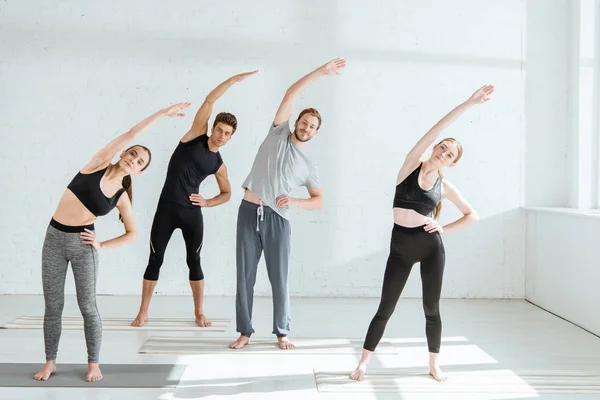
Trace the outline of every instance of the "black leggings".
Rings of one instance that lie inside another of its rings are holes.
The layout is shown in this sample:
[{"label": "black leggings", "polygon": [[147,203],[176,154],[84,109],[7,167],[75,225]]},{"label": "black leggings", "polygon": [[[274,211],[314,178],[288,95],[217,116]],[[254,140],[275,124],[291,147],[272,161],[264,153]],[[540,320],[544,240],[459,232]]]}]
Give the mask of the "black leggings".
[{"label": "black leggings", "polygon": [[423,296],[423,304],[426,320],[426,334],[429,351],[433,353],[439,353],[440,347],[442,326],[439,309],[439,305],[445,260],[445,252],[440,233],[427,233],[422,226],[413,228],[403,227],[395,224],[392,233],[390,252],[386,267],[383,284],[381,301],[376,314],[370,324],[363,348],[373,352],[384,334],[385,327],[394,310],[414,264],[420,261]]},{"label": "black leggings", "polygon": [[144,275],[144,279],[154,281],[158,280],[160,268],[163,264],[165,251],[169,241],[175,229],[180,228],[182,232],[186,247],[187,256],[186,261],[189,268],[189,280],[194,281],[203,280],[204,278],[200,263],[200,253],[203,241],[203,217],[200,207],[185,207],[164,199],[160,199],[158,205],[151,229],[149,262]]}]

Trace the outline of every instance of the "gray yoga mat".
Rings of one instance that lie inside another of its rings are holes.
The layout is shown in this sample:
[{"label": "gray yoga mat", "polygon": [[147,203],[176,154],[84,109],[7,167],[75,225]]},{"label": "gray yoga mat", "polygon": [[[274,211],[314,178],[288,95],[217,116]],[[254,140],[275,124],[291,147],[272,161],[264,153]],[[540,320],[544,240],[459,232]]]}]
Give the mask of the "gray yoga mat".
[{"label": "gray yoga mat", "polygon": [[563,394],[564,396],[586,394],[600,397],[600,371],[543,371],[501,369],[476,370],[481,366],[471,366],[472,371],[447,371],[449,380],[441,384],[435,381],[425,372],[427,368],[389,369],[369,369],[364,380],[359,382],[350,380],[349,376],[352,371],[330,371],[314,370],[318,392],[341,393],[367,393],[384,392],[391,393],[436,394],[440,396],[451,394],[462,394],[466,395],[485,394],[504,395],[511,398],[522,397],[535,397],[541,394]]},{"label": "gray yoga mat", "polygon": [[33,379],[33,375],[39,371],[43,364],[37,363],[0,363],[0,387],[85,387],[160,388],[177,387],[186,368],[186,365],[162,364],[101,364],[100,367],[104,378],[96,382],[86,382],[87,364],[57,364],[57,373],[51,376],[48,381],[38,381]]},{"label": "gray yoga mat", "polygon": [[[102,327],[104,331],[110,331],[114,330],[123,331],[137,331],[141,330],[162,331],[201,331],[224,332],[227,328],[231,321],[230,319],[211,319],[212,327],[199,327],[193,319],[171,318],[150,318],[143,327],[133,327],[130,325],[133,320],[132,318],[118,318],[102,317]],[[43,329],[43,316],[21,316],[1,326],[0,328],[7,329]],[[62,318],[62,330],[83,330],[83,320],[81,316],[66,316]]]},{"label": "gray yoga mat", "polygon": [[[138,352],[149,354],[234,354],[259,354],[263,355],[322,354],[338,355],[343,354],[361,354],[363,341],[351,339],[319,339],[315,338],[309,339],[293,338],[292,341],[296,347],[290,350],[283,351],[278,348],[276,339],[251,339],[250,344],[241,349],[233,350],[227,348],[232,339],[224,339],[189,337],[155,336],[151,336],[142,346]],[[386,341],[382,341],[377,349],[378,354],[385,354],[398,355],[398,350]]]}]

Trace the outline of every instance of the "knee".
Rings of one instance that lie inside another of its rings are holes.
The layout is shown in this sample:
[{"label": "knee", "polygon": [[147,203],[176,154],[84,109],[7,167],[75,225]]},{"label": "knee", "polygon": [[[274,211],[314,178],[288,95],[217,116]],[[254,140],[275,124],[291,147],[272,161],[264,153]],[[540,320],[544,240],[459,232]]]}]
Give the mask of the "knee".
[{"label": "knee", "polygon": [[86,302],[86,303],[79,306],[81,314],[84,320],[94,319],[98,317],[99,315],[96,305],[94,300],[94,302]]},{"label": "knee", "polygon": [[382,309],[378,310],[374,318],[374,320],[384,322],[388,320],[390,320],[389,319],[393,313],[393,309],[391,310],[380,310]]},{"label": "knee", "polygon": [[438,321],[440,320],[440,318],[439,303],[432,304],[428,304],[424,303],[424,312],[427,320]]},{"label": "knee", "polygon": [[385,302],[382,302],[379,307],[375,316],[375,320],[387,321],[392,315],[395,309],[395,305],[385,304]]},{"label": "knee", "polygon": [[46,318],[51,317],[55,317],[60,318],[62,315],[63,310],[64,306],[64,301],[53,301],[51,302],[47,301],[45,305],[45,316]]},{"label": "knee", "polygon": [[150,256],[148,265],[144,274],[144,279],[152,281],[158,280],[160,271],[160,267],[162,266],[164,259],[163,257],[153,253]]},{"label": "knee", "polygon": [[202,270],[200,261],[200,257],[198,253],[194,253],[192,254],[188,254],[186,261],[189,269],[189,281],[198,281],[204,279],[203,271]]}]

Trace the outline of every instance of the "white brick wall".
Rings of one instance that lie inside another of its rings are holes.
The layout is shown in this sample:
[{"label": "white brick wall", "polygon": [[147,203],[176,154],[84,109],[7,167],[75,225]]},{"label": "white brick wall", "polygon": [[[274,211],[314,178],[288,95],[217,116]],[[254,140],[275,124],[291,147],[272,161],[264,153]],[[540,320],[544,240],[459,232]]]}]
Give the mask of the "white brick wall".
[{"label": "white brick wall", "polygon": [[[325,116],[321,132],[308,146],[320,163],[325,200],[324,210],[295,212],[292,219],[293,255],[290,288],[295,296],[379,296],[392,224],[392,201],[396,174],[407,151],[427,129],[480,85],[493,82],[498,88],[493,101],[466,114],[446,134],[462,140],[466,151],[458,167],[445,174],[477,209],[482,219],[476,227],[446,236],[447,266],[443,297],[524,297],[524,218],[519,210],[523,180],[524,32],[526,28],[526,1],[371,1],[369,6],[360,1],[230,2],[165,1],[93,2],[66,1],[56,2],[7,0],[0,7],[0,116],[3,144],[0,148],[0,167],[4,192],[0,216],[0,293],[41,293],[40,256],[45,228],[67,183],[96,149],[152,112],[173,102],[192,101],[197,109],[209,90],[233,73],[258,68],[261,73],[232,88],[214,108],[236,113],[240,124],[237,134],[222,151],[234,190],[231,202],[205,212],[206,237],[202,255],[208,295],[235,294],[235,220],[242,193],[240,188],[286,88],[301,76],[332,57],[345,57],[349,64],[341,76],[320,79],[298,100],[297,109],[313,105]],[[171,152],[192,122],[194,109],[182,120],[161,122],[138,139],[153,150],[153,166],[134,181],[134,209],[140,233],[137,244],[101,253],[99,294],[138,294],[147,260],[149,229]],[[178,231],[169,245],[158,288],[162,294],[189,293],[183,241]],[[115,211],[96,223],[102,239],[122,233]],[[420,296],[420,278],[416,267],[404,295]],[[262,263],[255,294],[267,295],[271,292]],[[201,187],[202,194],[214,194],[218,187],[211,177]],[[447,203],[442,221],[458,217],[459,213]],[[73,292],[72,277],[67,290]]]}]

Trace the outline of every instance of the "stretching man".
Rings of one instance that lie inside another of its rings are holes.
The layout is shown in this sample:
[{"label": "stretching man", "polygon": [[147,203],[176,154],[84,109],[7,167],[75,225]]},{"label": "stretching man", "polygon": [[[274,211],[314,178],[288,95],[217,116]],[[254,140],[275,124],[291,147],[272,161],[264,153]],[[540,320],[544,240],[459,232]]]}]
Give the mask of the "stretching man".
[{"label": "stretching man", "polygon": [[[233,76],[215,88],[206,98],[196,115],[191,128],[182,138],[172,155],[169,164],[165,181],[151,229],[149,261],[144,276],[141,307],[137,316],[131,325],[137,327],[143,326],[148,319],[148,312],[150,301],[158,280],[160,270],[168,243],[175,229],[181,229],[186,247],[186,261],[189,268],[189,281],[193,294],[195,321],[201,327],[211,326],[211,322],[205,317],[203,309],[204,276],[201,268],[200,257],[204,233],[202,208],[216,206],[227,202],[231,196],[231,188],[227,174],[227,169],[218,150],[231,139],[237,127],[236,117],[229,113],[221,112],[215,118],[210,136],[208,136],[208,121],[211,115],[214,103],[235,83],[244,80],[258,71],[254,71]],[[210,199],[205,199],[198,193],[201,182],[211,174],[215,175],[220,191],[218,195]]]},{"label": "stretching man", "polygon": [[[290,238],[289,207],[298,207],[308,210],[322,208],[322,194],[316,166],[303,151],[304,145],[320,130],[321,116],[315,108],[304,109],[296,120],[293,133],[289,124],[295,100],[301,92],[323,75],[337,75],[345,65],[345,60],[334,59],[305,76],[291,86],[287,91],[266,137],[260,147],[251,170],[243,185],[245,193],[238,212],[236,253],[237,273],[236,316],[237,330],[240,334],[239,338],[228,347],[238,349],[247,345],[254,330],[251,323],[254,288],[259,260],[264,250],[267,271],[272,289],[274,307],[273,332],[278,338],[278,344],[281,349],[290,349],[294,347],[287,337],[290,330],[290,308],[288,290],[288,275],[290,252]],[[288,195],[292,190],[301,186],[307,187],[310,198],[306,199],[293,198]]]}]

